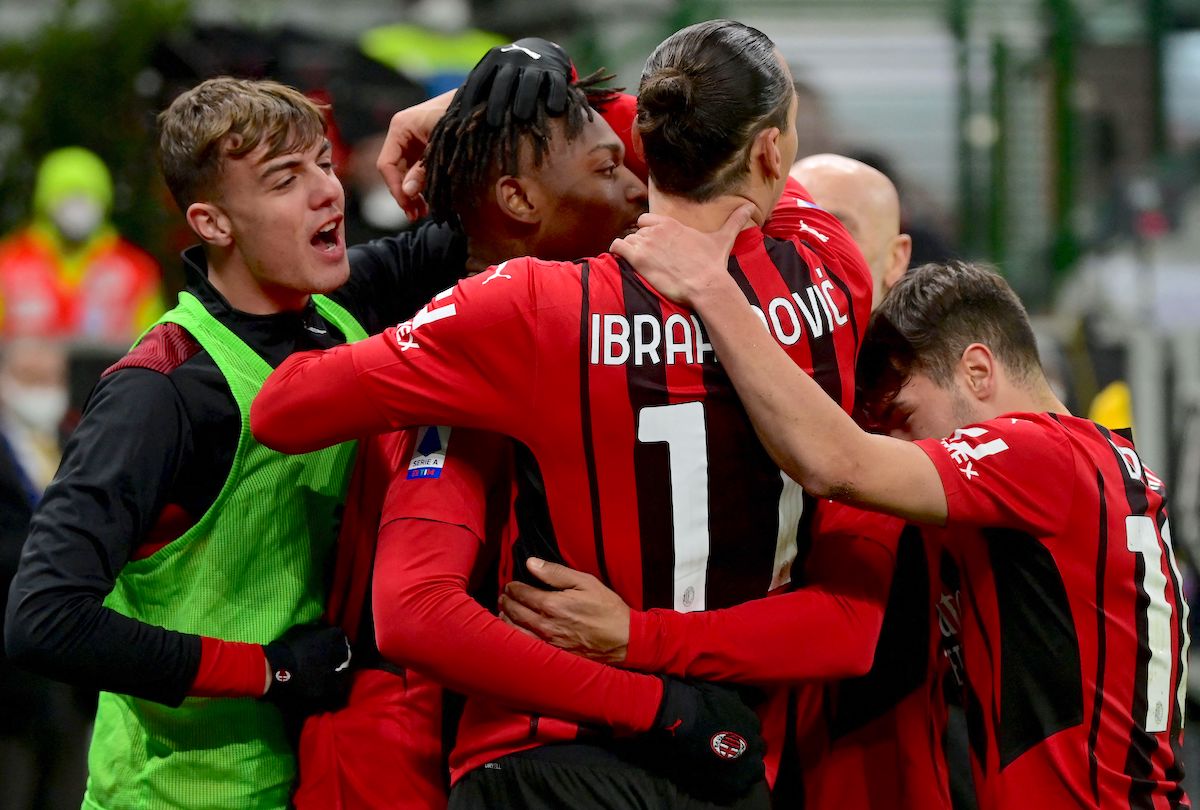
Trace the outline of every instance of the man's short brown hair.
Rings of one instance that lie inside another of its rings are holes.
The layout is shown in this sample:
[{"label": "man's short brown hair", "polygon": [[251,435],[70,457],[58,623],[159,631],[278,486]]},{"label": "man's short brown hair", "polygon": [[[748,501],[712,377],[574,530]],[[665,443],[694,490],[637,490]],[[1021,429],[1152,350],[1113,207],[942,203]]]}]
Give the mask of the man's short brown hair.
[{"label": "man's short brown hair", "polygon": [[264,141],[268,146],[267,159],[292,152],[310,149],[324,138],[325,125],[322,107],[291,87],[272,81],[220,77],[207,80],[180,95],[158,116],[159,136],[159,164],[169,189],[182,211],[198,200],[216,196],[224,157],[239,158],[253,151]]},{"label": "man's short brown hair", "polygon": [[1042,373],[1035,337],[1023,304],[1001,275],[989,266],[961,261],[933,263],[909,270],[887,294],[874,314],[861,349],[858,367],[859,390],[871,408],[887,404],[915,371],[925,373],[939,386],[951,385],[955,367],[967,347],[976,342],[986,345],[1018,381],[1030,382]]}]

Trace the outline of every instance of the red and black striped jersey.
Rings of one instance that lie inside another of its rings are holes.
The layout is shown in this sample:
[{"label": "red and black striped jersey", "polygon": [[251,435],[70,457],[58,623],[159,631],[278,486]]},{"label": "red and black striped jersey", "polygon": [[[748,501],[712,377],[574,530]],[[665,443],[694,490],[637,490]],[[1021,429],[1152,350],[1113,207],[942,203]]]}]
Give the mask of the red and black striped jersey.
[{"label": "red and black striped jersey", "polygon": [[957,619],[954,605],[958,590],[956,565],[945,550],[923,541],[921,528],[908,524],[896,543],[896,562],[871,669],[865,675],[824,684],[820,711],[813,710],[815,695],[796,695],[795,764],[799,771],[785,806],[813,808],[836,807],[852,810],[904,808],[935,810],[950,809],[949,775],[944,749],[947,722],[946,681],[955,689],[954,661],[957,656]]},{"label": "red and black striped jersey", "polygon": [[[579,262],[546,262],[527,258],[505,262],[440,294],[410,321],[341,350],[293,356],[265,385],[251,416],[256,434],[267,444],[292,452],[345,437],[422,424],[450,424],[512,435],[530,450],[543,476],[553,526],[552,547],[528,550],[598,576],[636,609],[667,607],[688,611],[725,607],[759,597],[789,581],[803,499],[800,489],[784,478],[761,445],[696,316],[664,300],[625,263],[608,254]],[[737,239],[728,267],[774,337],[848,412],[852,406],[856,355],[869,312],[872,278],[859,252],[836,217],[812,206],[798,185],[790,185],[765,230],[747,228]],[[574,736],[575,725],[543,719],[532,726],[539,741]]]},{"label": "red and black striped jersey", "polygon": [[936,465],[948,499],[947,529],[937,531],[962,565],[962,633],[966,679],[964,700],[979,808],[1027,808],[1032,796],[1043,807],[1170,808],[1189,806],[1180,783],[1187,645],[1187,608],[1171,545],[1165,486],[1143,463],[1128,440],[1086,420],[1066,415],[1020,413],[960,429],[951,438],[918,442]]}]

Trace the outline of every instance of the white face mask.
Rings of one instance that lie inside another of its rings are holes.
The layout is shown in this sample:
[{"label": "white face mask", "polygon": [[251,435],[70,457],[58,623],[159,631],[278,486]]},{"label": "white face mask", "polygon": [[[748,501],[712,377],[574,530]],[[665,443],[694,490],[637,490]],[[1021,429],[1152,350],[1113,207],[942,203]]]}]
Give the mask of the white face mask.
[{"label": "white face mask", "polygon": [[61,201],[50,213],[50,217],[55,226],[66,241],[76,243],[84,241],[94,233],[103,222],[104,211],[101,205],[92,199],[80,196],[72,196]]},{"label": "white face mask", "polygon": [[9,379],[5,379],[0,382],[0,401],[11,416],[33,430],[49,435],[57,431],[68,408],[68,393],[66,389],[56,386],[34,386],[21,384]]}]

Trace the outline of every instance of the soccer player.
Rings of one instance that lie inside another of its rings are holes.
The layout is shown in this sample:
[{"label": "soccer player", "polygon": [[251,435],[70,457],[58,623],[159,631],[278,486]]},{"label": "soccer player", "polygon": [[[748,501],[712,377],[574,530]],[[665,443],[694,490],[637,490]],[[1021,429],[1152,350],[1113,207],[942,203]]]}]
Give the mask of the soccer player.
[{"label": "soccer player", "polygon": [[8,602],[5,649],[15,662],[59,679],[102,689],[90,757],[85,807],[203,806],[213,808],[281,808],[287,806],[296,768],[281,707],[292,717],[336,702],[344,695],[348,647],[341,630],[313,625],[324,609],[326,566],[353,451],[351,444],[292,459],[255,443],[248,429],[248,405],[271,368],[294,350],[333,346],[404,317],[453,277],[421,271],[443,266],[453,241],[427,242],[420,257],[409,237],[386,240],[347,253],[342,236],[343,191],[333,171],[321,110],[298,92],[277,83],[210,79],[179,97],[160,117],[160,162],[169,187],[202,244],[183,254],[188,285],[179,302],[98,384],[35,516]]},{"label": "soccer player", "polygon": [[[517,571],[533,553],[594,573],[635,607],[718,608],[753,599],[788,581],[800,501],[756,443],[698,321],[663,300],[610,255],[574,263],[510,260],[440,295],[411,321],[363,344],[297,358],[278,371],[256,400],[251,421],[261,441],[288,451],[304,451],[352,436],[418,423],[441,422],[507,433],[528,447],[543,472],[555,534],[522,537],[513,553]],[[796,364],[809,370],[847,410],[853,398],[853,361],[870,305],[870,272],[837,219],[813,206],[786,176],[795,154],[794,95],[786,66],[762,32],[730,21],[710,21],[677,32],[652,54],[640,85],[637,129],[651,173],[651,208],[675,212],[702,226],[715,227],[749,199],[759,224],[775,211],[769,231],[754,227],[744,233],[730,265]],[[638,769],[608,769],[595,745],[541,746],[536,756],[514,753],[550,741],[575,741],[581,731],[572,723],[525,715],[492,724],[491,751],[481,751],[451,795],[493,799],[533,778],[552,797],[568,774],[600,772],[631,787],[649,776]]]},{"label": "soccer player", "polygon": [[1186,807],[1180,760],[1188,640],[1187,611],[1171,545],[1164,483],[1145,467],[1128,439],[1067,412],[1044,378],[1026,313],[1012,290],[993,272],[970,264],[928,265],[908,272],[884,302],[871,329],[875,367],[892,372],[882,389],[891,393],[884,415],[893,436],[866,435],[762,336],[761,326],[718,258],[727,245],[676,222],[657,218],[615,247],[667,296],[696,306],[766,445],[787,472],[816,493],[875,508],[942,530],[926,530],[955,552],[963,567],[965,703],[980,808],[1026,808],[1031,798],[1051,807]]},{"label": "soccer player", "polygon": [[[534,37],[491,49],[469,75],[460,94],[451,93],[397,113],[392,122],[390,143],[424,156],[437,188],[435,212],[438,222],[423,225],[415,243],[450,230],[462,248],[447,256],[445,269],[458,279],[525,250],[550,259],[567,259],[587,253],[630,229],[646,206],[646,184],[623,165],[624,144],[606,122],[633,104],[601,86],[608,77],[601,72],[579,79],[566,53],[557,45]],[[400,632],[415,621],[412,617],[391,618],[395,603],[390,591],[370,586],[384,494],[391,476],[404,474],[413,453],[412,435],[388,434],[361,442],[338,543],[328,614],[352,638],[356,664],[371,663],[355,672],[350,699],[344,708],[308,718],[300,742],[300,779],[294,802],[300,809],[345,806],[434,807],[445,804],[441,687],[409,665],[419,660],[410,656],[381,657],[375,645],[375,626]],[[416,507],[421,515],[439,514],[450,528],[464,521],[462,503],[439,500],[439,492],[453,487],[449,470],[437,488],[428,480],[417,481]],[[457,452],[470,440],[466,434],[454,437]],[[440,548],[448,540],[432,536],[430,548]],[[373,594],[383,611],[371,611]]]},{"label": "soccer player", "polygon": [[[937,615],[944,587],[952,587],[956,570],[944,549],[925,545],[916,526],[900,535],[901,523],[894,518],[821,501],[793,576],[797,594],[715,612],[682,614],[667,610],[634,611],[593,577],[547,563],[535,570],[541,582],[560,590],[549,592],[516,582],[507,584],[501,604],[506,616],[549,642],[594,659],[644,671],[749,683],[779,680],[802,681],[793,699],[795,713],[773,798],[784,806],[863,808],[949,808],[947,769],[941,744],[947,716],[940,679],[952,677]],[[888,290],[906,269],[907,245],[899,229],[899,205],[889,179],[869,166],[839,155],[819,155],[796,162],[790,175],[804,183],[816,203],[838,216],[869,259],[895,249],[888,266],[872,265],[877,297],[889,271]],[[889,552],[885,562],[877,562],[870,541]],[[860,669],[853,668],[855,655],[866,658]]]}]

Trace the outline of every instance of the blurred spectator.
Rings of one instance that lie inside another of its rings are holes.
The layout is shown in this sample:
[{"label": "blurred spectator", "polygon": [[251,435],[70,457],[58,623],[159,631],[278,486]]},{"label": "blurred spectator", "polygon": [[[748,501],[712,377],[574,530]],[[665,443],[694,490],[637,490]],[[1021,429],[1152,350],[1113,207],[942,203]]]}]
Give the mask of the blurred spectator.
[{"label": "blurred spectator", "polygon": [[159,268],[150,256],[121,237],[108,219],[113,197],[113,183],[107,167],[94,153],[79,147],[69,147],[49,153],[40,165],[34,190],[32,222],[0,242],[0,338],[25,336],[76,338],[127,345],[157,318],[162,310]]},{"label": "blurred spectator", "polygon": [[[36,502],[56,471],[60,460],[59,427],[67,408],[68,400],[66,375],[67,363],[66,353],[59,345],[36,339],[20,339],[7,344],[0,355],[0,452],[7,506],[10,479],[20,482],[27,513]],[[4,526],[7,533],[9,523],[7,513]]]},{"label": "blurred spectator", "polygon": [[408,218],[391,194],[375,166],[375,162],[386,137],[386,130],[364,137],[355,143],[339,175],[346,190],[346,217],[345,224],[347,244],[360,244],[380,237],[393,235],[410,224]]},{"label": "blurred spectator", "polygon": [[[66,357],[62,347],[36,339],[21,339],[5,345],[0,353],[0,586],[5,594],[13,577],[28,530],[33,506],[56,470],[60,456],[59,425],[67,404]],[[10,666],[0,650],[0,785],[4,786],[0,805],[10,810],[76,808],[86,779],[85,748],[89,711],[84,697],[72,688]],[[0,632],[4,624],[0,613]]]}]

